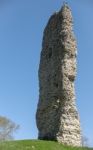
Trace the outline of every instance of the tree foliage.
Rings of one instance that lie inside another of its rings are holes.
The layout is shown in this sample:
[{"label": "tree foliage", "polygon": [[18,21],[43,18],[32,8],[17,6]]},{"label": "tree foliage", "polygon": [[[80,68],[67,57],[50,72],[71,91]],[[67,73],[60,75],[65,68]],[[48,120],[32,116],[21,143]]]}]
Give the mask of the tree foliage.
[{"label": "tree foliage", "polygon": [[16,125],[14,122],[7,118],[2,116],[0,116],[0,141],[11,140],[14,138],[13,135],[13,134],[19,127],[19,125]]},{"label": "tree foliage", "polygon": [[88,138],[86,136],[82,136],[82,146],[84,147],[88,147]]}]

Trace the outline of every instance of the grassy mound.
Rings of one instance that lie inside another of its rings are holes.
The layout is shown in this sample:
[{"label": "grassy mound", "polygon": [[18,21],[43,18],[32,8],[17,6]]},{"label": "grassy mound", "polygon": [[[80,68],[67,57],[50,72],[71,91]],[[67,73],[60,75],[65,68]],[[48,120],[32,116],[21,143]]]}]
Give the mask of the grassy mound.
[{"label": "grassy mound", "polygon": [[4,142],[0,142],[0,150],[93,150],[93,148],[76,148],[78,147],[74,148],[76,147],[65,146],[56,142],[48,141],[34,140],[21,140],[19,141],[14,141]]}]

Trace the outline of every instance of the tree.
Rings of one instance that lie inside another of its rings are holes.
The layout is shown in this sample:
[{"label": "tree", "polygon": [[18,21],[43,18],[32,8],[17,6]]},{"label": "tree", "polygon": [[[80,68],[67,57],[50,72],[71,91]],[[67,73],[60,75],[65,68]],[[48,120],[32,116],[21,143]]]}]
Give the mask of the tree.
[{"label": "tree", "polygon": [[86,136],[82,136],[82,146],[84,147],[88,147],[88,138]]},{"label": "tree", "polygon": [[13,134],[19,127],[19,125],[16,125],[14,122],[7,118],[2,116],[0,116],[0,141],[10,140],[14,139]]}]

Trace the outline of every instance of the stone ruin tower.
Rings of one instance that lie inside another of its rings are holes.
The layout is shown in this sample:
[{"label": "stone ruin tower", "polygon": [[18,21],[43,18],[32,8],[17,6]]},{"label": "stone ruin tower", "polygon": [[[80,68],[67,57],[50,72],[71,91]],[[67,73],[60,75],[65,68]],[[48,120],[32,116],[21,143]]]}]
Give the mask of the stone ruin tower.
[{"label": "stone ruin tower", "polygon": [[39,70],[39,101],[36,115],[36,119],[37,125],[39,132],[38,138],[44,140],[56,140],[61,143],[69,145],[77,146],[81,146],[81,137],[80,124],[79,117],[76,106],[76,101],[74,83],[75,78],[76,74],[76,56],[77,52],[76,47],[76,42],[73,31],[73,23],[71,11],[68,5],[64,4],[60,11],[56,13],[53,14],[49,20],[44,32],[42,47],[40,63]]}]

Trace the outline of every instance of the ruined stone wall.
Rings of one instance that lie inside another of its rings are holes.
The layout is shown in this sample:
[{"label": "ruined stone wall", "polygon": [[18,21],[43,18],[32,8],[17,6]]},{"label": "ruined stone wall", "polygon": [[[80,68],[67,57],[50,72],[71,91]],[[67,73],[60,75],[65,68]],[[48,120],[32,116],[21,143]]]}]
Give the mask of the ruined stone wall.
[{"label": "ruined stone wall", "polygon": [[79,118],[76,106],[76,99],[75,95],[74,82],[76,74],[76,42],[73,31],[73,23],[71,11],[69,7],[65,4],[61,9],[59,12],[53,14],[49,20],[49,21],[44,31],[43,41],[42,46],[41,56],[39,70],[39,100],[36,117],[37,125],[39,132],[39,139],[54,140],[56,140],[60,142],[68,145],[79,146],[81,145],[81,140],[80,125]]}]

